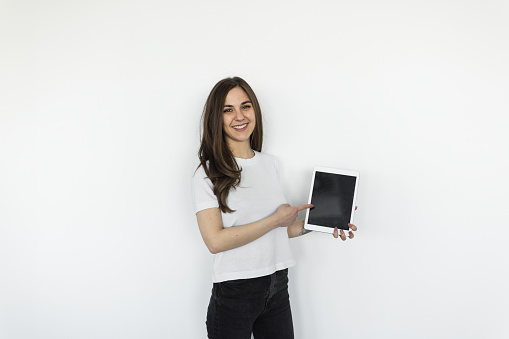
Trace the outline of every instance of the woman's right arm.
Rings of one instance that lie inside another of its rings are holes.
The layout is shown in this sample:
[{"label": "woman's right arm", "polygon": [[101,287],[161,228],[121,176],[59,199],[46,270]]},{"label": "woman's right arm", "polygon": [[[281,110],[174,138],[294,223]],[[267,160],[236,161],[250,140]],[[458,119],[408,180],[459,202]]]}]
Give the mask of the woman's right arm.
[{"label": "woman's right arm", "polygon": [[239,226],[223,228],[221,214],[219,208],[211,208],[199,211],[196,215],[199,228],[203,239],[209,251],[213,254],[243,246],[255,240],[274,229],[278,227],[287,227],[293,224],[297,217],[298,211],[313,207],[313,205],[309,204],[294,207],[286,204],[280,206],[274,214],[268,217],[255,222]]}]

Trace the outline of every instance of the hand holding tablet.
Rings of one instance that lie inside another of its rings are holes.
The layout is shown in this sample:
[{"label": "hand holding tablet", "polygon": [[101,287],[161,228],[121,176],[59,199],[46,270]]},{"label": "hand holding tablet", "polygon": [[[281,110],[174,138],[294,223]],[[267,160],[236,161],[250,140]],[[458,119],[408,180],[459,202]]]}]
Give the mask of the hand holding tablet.
[{"label": "hand holding tablet", "polygon": [[353,231],[357,230],[356,226],[352,224],[356,205],[355,205],[359,174],[358,172],[338,169],[314,166],[308,203],[315,206],[307,211],[304,224],[304,228],[308,230],[313,230],[328,233],[332,233],[336,239],[339,235],[342,240],[346,240],[345,232],[349,230],[349,238],[353,238]]},{"label": "hand holding tablet", "polygon": [[[338,228],[335,228],[334,231],[333,236],[336,238],[341,238],[344,242],[347,238],[345,231],[341,230],[339,232]],[[353,239],[354,238],[354,234],[353,231],[357,231],[357,229],[356,225],[349,223],[350,230],[348,236],[349,239]],[[355,206],[355,210],[357,210],[357,206]]]}]

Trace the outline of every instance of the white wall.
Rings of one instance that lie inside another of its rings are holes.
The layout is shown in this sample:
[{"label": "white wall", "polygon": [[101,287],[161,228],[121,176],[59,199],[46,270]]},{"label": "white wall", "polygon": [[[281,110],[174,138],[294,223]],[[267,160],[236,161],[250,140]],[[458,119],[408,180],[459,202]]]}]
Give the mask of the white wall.
[{"label": "white wall", "polygon": [[504,246],[509,238],[507,132],[509,109],[509,5],[507,1],[119,1],[47,1],[1,1],[0,12],[0,338],[205,338],[204,322],[211,286],[211,256],[205,248],[195,222],[189,190],[199,142],[199,117],[209,89],[223,76],[243,76],[257,92],[265,116],[265,150],[279,157],[286,196],[293,205],[306,202],[313,164],[361,171],[356,239],[344,243],[316,232],[291,242],[299,264],[290,271],[290,290],[297,338],[505,338],[509,337],[508,249]]}]

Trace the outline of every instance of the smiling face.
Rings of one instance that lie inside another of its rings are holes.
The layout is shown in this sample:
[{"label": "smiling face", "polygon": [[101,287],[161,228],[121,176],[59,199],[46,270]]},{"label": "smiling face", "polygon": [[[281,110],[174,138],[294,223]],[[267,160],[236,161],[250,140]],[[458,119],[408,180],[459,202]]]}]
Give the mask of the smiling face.
[{"label": "smiling face", "polygon": [[225,134],[225,138],[228,145],[233,151],[243,149],[250,149],[250,137],[255,127],[255,112],[251,101],[245,91],[239,87],[235,87],[229,91],[226,97],[223,112],[223,129]]}]

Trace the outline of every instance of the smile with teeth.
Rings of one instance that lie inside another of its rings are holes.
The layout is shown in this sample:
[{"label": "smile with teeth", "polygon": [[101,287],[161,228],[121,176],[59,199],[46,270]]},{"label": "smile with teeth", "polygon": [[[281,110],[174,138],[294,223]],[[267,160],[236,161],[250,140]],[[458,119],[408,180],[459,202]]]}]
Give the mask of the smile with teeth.
[{"label": "smile with teeth", "polygon": [[246,128],[248,124],[249,123],[246,123],[241,125],[235,126],[233,126],[231,127],[237,130],[242,130]]}]

